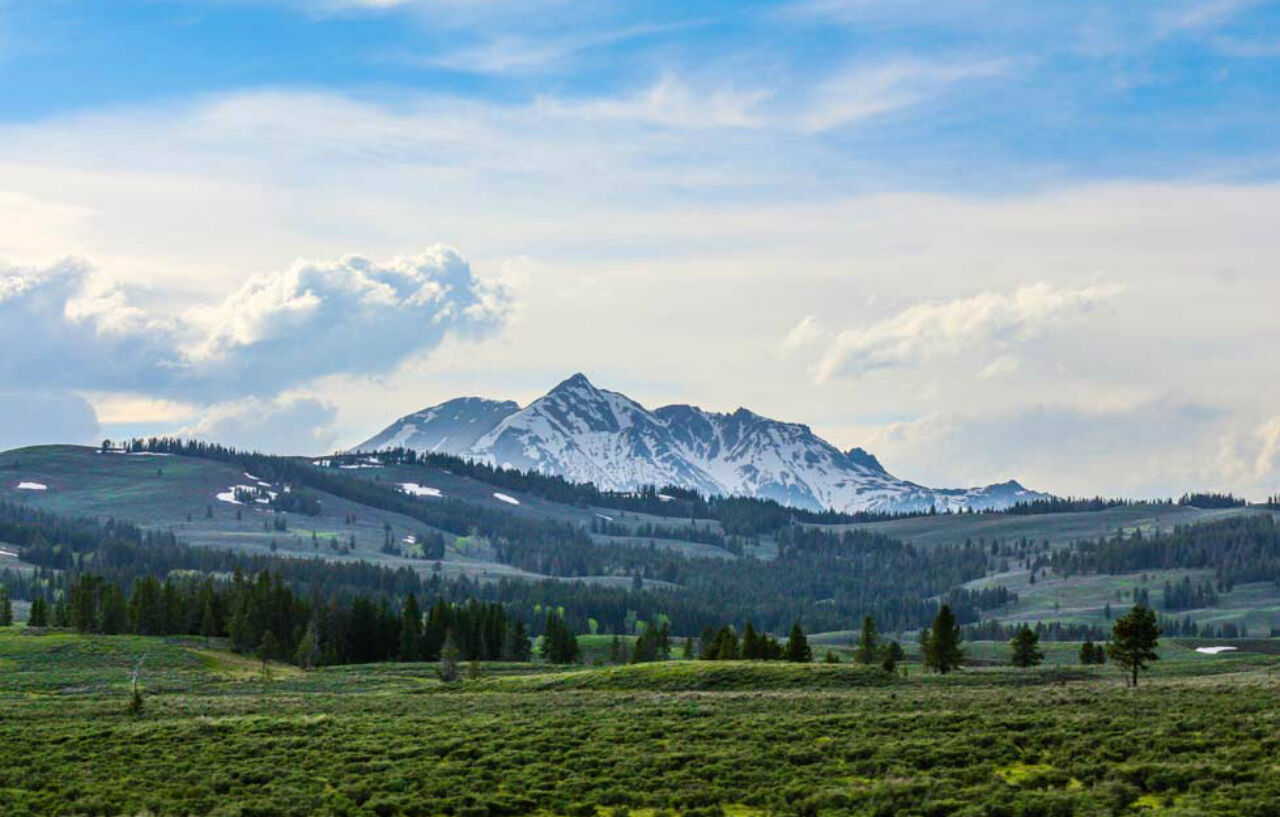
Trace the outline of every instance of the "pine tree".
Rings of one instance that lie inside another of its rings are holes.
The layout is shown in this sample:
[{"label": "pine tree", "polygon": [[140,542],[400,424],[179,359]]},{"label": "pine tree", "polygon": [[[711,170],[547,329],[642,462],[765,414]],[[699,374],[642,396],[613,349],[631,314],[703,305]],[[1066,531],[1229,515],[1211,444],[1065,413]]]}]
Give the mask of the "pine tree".
[{"label": "pine tree", "polygon": [[1161,632],[1154,612],[1147,606],[1140,604],[1134,606],[1130,612],[1117,619],[1113,627],[1112,639],[1107,648],[1108,655],[1130,674],[1130,681],[1133,688],[1138,685],[1139,672],[1146,669],[1149,663],[1159,660],[1156,650]]},{"label": "pine tree", "polygon": [[1010,643],[1012,651],[1011,661],[1014,666],[1024,668],[1036,666],[1042,663],[1044,656],[1038,647],[1040,635],[1024,623],[1017,631]]},{"label": "pine tree", "polygon": [[13,614],[12,603],[7,588],[0,586],[0,626],[6,627],[13,625]]},{"label": "pine tree", "polygon": [[897,641],[891,641],[883,651],[883,657],[881,665],[883,670],[888,673],[894,673],[899,662],[903,660],[904,656],[904,651]]},{"label": "pine tree", "polygon": [[270,679],[270,662],[277,657],[279,650],[279,643],[274,634],[268,629],[263,634],[257,650],[258,656],[262,663],[262,672],[264,679]]},{"label": "pine tree", "polygon": [[856,659],[858,663],[870,665],[875,662],[878,652],[878,632],[872,616],[865,616],[860,634]]},{"label": "pine tree", "polygon": [[692,636],[689,636],[685,639],[682,651],[682,658],[686,660],[692,660],[694,656],[694,644]]},{"label": "pine tree", "polygon": [[304,670],[313,668],[316,663],[318,651],[317,635],[314,618],[308,625],[302,637],[299,641],[294,657],[294,663]]},{"label": "pine tree", "polygon": [[963,652],[960,646],[961,634],[960,626],[948,605],[942,604],[933,622],[927,653],[926,665],[945,675],[960,666],[963,656]]},{"label": "pine tree", "polygon": [[751,622],[747,622],[744,629],[741,645],[741,657],[748,660],[753,660],[761,658],[758,640],[756,632]]},{"label": "pine tree", "polygon": [[422,653],[421,613],[414,594],[410,593],[403,604],[400,620],[400,632],[398,658],[401,662],[421,661]]},{"label": "pine tree", "polygon": [[524,623],[518,620],[506,632],[504,648],[504,658],[509,661],[525,663],[531,660],[531,643],[526,631]]},{"label": "pine tree", "polygon": [[47,603],[44,597],[37,595],[32,601],[27,622],[27,626],[32,627],[39,627],[43,628],[48,626],[48,610]]},{"label": "pine tree", "polygon": [[1080,651],[1080,663],[1084,665],[1100,665],[1105,663],[1107,655],[1106,650],[1102,645],[1096,645],[1090,640],[1086,640],[1082,645]]},{"label": "pine tree", "polygon": [[451,630],[446,633],[443,645],[440,649],[440,657],[436,672],[440,680],[445,683],[454,683],[459,679],[458,663],[460,655],[460,650]]},{"label": "pine tree", "polygon": [[785,657],[787,661],[805,663],[811,662],[813,657],[811,649],[801,625],[797,622],[792,627],[785,651]]}]

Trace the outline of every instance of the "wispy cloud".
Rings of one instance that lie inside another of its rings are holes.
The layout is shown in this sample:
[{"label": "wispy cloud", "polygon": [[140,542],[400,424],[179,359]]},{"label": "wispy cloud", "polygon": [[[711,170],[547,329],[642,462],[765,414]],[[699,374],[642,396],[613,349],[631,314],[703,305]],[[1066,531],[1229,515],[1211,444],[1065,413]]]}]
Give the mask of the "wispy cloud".
[{"label": "wispy cloud", "polygon": [[590,30],[564,35],[533,36],[525,34],[497,34],[479,43],[429,55],[409,57],[408,61],[415,64],[441,67],[471,73],[499,75],[514,75],[565,68],[579,54],[665,33],[681,31],[704,24],[703,20],[692,20],[668,24],[644,24],[604,30]]},{"label": "wispy cloud", "polygon": [[669,73],[645,89],[632,95],[581,100],[567,100],[550,97],[541,98],[537,104],[538,111],[554,116],[588,120],[631,122],[694,130],[718,128],[762,128],[773,124],[773,120],[762,108],[763,104],[774,96],[770,89],[725,87],[711,88],[696,88],[675,75]]},{"label": "wispy cloud", "polygon": [[1072,289],[1044,282],[1020,288],[1011,293],[987,292],[961,299],[918,304],[863,329],[845,330],[835,334],[815,369],[815,380],[822,382],[838,377],[859,377],[874,371],[912,366],[926,358],[957,353],[981,343],[1015,344],[1038,337],[1050,328],[1093,311],[1123,291],[1120,285],[1102,284]]},{"label": "wispy cloud", "polygon": [[903,59],[880,64],[855,66],[817,85],[797,119],[800,129],[811,132],[824,131],[914,106],[941,95],[954,85],[966,81],[996,77],[1005,73],[1013,63],[1005,59],[986,59],[970,61],[927,61],[915,59]]}]

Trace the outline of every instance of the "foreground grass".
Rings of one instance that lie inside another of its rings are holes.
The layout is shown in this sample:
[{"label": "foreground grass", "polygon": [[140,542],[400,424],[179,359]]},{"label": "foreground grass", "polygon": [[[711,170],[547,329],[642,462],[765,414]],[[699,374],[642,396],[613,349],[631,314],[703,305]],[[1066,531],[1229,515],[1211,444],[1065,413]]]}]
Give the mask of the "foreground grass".
[{"label": "foreground grass", "polygon": [[[32,636],[0,631],[0,813],[7,815],[452,815],[479,817],[522,814],[613,817],[789,815],[1273,814],[1280,797],[1280,692],[1274,656],[1236,657],[1219,675],[1179,671],[1132,692],[1122,688],[1114,671],[982,669],[945,679],[913,673],[904,679],[853,667],[681,663],[559,673],[519,666],[486,668],[486,678],[446,688],[422,664],[335,668],[302,674],[274,670],[269,682],[211,644],[138,638],[87,638],[65,634]],[[138,718],[124,713],[129,671],[145,653],[146,707]]]}]

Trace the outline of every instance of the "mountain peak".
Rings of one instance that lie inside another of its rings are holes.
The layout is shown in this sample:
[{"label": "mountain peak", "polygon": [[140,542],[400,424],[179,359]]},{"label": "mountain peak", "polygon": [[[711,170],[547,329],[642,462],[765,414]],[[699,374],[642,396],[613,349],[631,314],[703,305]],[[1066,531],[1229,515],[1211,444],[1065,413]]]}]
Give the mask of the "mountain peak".
[{"label": "mountain peak", "polygon": [[860,447],[855,447],[846,452],[846,457],[851,461],[856,464],[878,473],[887,474],[887,472],[876,456]]},{"label": "mountain peak", "polygon": [[761,497],[808,509],[908,511],[938,507],[983,509],[1041,497],[1013,482],[985,488],[931,489],[890,475],[873,455],[858,447],[843,453],[801,424],[776,421],[742,407],[727,415],[691,406],[676,405],[650,410],[621,393],[598,388],[578,371],[524,408],[513,403],[462,398],[404,417],[359,448],[369,450],[401,446],[425,452],[447,453],[499,466],[559,475],[577,482],[591,482],[607,490],[629,491],[645,485],[675,485],[712,495]]},{"label": "mountain peak", "polygon": [[572,375],[555,386],[549,393],[555,393],[568,390],[581,389],[587,389],[595,392],[595,387],[583,373],[579,372]]}]

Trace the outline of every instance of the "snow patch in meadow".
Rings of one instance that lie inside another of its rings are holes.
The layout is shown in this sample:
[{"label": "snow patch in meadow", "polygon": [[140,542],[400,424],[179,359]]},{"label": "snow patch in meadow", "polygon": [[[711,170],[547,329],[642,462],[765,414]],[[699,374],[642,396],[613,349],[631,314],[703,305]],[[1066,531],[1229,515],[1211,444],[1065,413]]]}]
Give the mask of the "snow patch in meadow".
[{"label": "snow patch in meadow", "polygon": [[[235,499],[235,493],[238,489],[252,493],[256,492],[255,486],[249,485],[235,485],[230,487],[226,491],[216,494],[215,498],[220,501],[236,505],[241,505],[245,504]],[[255,501],[266,504],[270,501],[260,498]],[[270,498],[274,499],[276,494],[272,493]]]},{"label": "snow patch in meadow", "polygon": [[28,481],[21,481],[16,487],[20,490],[47,491],[47,485],[41,483]]},{"label": "snow patch in meadow", "polygon": [[4,549],[0,549],[0,557],[7,557],[18,558],[18,554]]},{"label": "snow patch in meadow", "polygon": [[506,494],[496,492],[492,494],[494,498],[506,503],[514,505],[521,505],[520,501]]},{"label": "snow patch in meadow", "polygon": [[614,521],[613,517],[600,513],[595,513],[595,516],[610,522]]},{"label": "snow patch in meadow", "polygon": [[404,492],[414,496],[422,496],[440,498],[444,495],[439,489],[433,487],[420,485],[416,483],[408,482],[410,483],[400,483],[399,486]]},{"label": "snow patch in meadow", "polygon": [[1209,647],[1199,647],[1195,649],[1196,652],[1209,655],[1217,655],[1225,652],[1236,651],[1238,648],[1234,646],[1213,646]]}]

